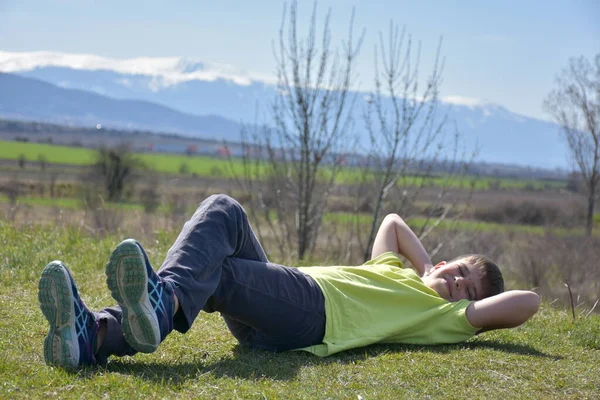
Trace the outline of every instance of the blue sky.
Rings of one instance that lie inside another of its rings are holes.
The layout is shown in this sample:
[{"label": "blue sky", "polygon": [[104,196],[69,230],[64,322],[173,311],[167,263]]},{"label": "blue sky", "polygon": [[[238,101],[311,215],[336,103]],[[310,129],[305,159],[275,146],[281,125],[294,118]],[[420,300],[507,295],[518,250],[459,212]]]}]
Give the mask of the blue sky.
[{"label": "blue sky", "polygon": [[[443,36],[443,55],[447,58],[441,95],[468,97],[499,104],[524,115],[547,118],[541,107],[542,98],[553,88],[555,75],[566,65],[569,57],[583,55],[590,57],[600,52],[600,0],[546,1],[386,1],[372,0],[368,2],[337,0],[319,1],[318,8],[321,17],[331,8],[334,43],[345,37],[352,8],[356,8],[355,26],[358,33],[364,27],[366,35],[358,65],[360,89],[367,90],[373,85],[373,48],[379,31],[387,31],[390,19],[405,27],[414,39],[422,42],[422,68],[424,73],[431,65],[439,37]],[[275,67],[270,43],[277,37],[284,1],[266,0],[253,2],[241,1],[204,1],[24,0],[0,0],[0,51],[27,51],[46,50],[75,53],[90,53],[117,58],[144,56],[185,56],[207,62],[231,64],[242,70],[262,75],[272,74]],[[301,28],[306,28],[313,2],[302,1],[299,7]]]}]

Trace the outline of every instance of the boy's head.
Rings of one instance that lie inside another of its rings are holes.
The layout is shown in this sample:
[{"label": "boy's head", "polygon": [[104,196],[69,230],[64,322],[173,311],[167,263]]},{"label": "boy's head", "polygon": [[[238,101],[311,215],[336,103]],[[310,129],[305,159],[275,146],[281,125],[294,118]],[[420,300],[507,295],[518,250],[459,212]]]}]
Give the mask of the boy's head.
[{"label": "boy's head", "polygon": [[487,257],[475,254],[473,255],[463,255],[449,262],[444,261],[437,264],[427,273],[423,277],[423,282],[438,293],[441,297],[449,301],[457,301],[462,299],[475,300],[480,300],[504,292],[504,283],[502,275],[497,265]]}]

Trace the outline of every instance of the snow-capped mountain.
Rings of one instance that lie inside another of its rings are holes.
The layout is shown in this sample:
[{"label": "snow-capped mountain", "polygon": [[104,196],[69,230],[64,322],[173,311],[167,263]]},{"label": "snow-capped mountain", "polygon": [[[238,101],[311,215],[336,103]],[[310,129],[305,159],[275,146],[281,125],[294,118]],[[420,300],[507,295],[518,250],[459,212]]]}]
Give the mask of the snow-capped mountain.
[{"label": "snow-capped mountain", "polygon": [[155,77],[155,89],[168,87],[184,82],[196,80],[207,81],[213,81],[219,79],[230,81],[238,85],[249,85],[253,79],[259,78],[237,70],[230,65],[205,63],[178,57],[139,57],[127,59],[115,59],[89,54],[71,54],[47,51],[27,52],[6,52],[0,51],[0,71],[8,73],[24,72],[47,67],[62,67],[77,70],[100,71],[111,71],[126,75],[138,75]]},{"label": "snow-capped mountain", "polygon": [[[157,104],[185,114],[202,115],[216,115],[235,123],[253,121],[258,107],[265,114],[276,92],[271,78],[236,70],[233,66],[210,64],[176,57],[154,58],[111,59],[94,55],[78,55],[50,52],[10,53],[0,51],[0,72],[6,72],[47,82],[64,89],[74,89],[91,92],[117,100],[138,100]],[[566,147],[559,134],[559,128],[552,123],[516,114],[500,106],[457,96],[443,97],[440,106],[439,115],[447,113],[450,121],[454,121],[468,148],[478,145],[480,149],[479,160],[497,163],[509,163],[547,168],[568,167]],[[355,105],[356,128],[365,143],[367,139],[361,116],[366,106],[366,95],[360,94]],[[175,117],[168,125],[173,131],[197,135],[200,130],[191,129],[191,125],[179,126]],[[150,125],[140,124],[144,112],[140,110],[135,123],[131,122],[131,126]],[[224,132],[207,132],[213,137],[230,136]],[[128,117],[126,113],[119,115],[118,122],[123,124]],[[7,89],[0,84],[0,91]],[[36,96],[34,92],[26,95]]]}]

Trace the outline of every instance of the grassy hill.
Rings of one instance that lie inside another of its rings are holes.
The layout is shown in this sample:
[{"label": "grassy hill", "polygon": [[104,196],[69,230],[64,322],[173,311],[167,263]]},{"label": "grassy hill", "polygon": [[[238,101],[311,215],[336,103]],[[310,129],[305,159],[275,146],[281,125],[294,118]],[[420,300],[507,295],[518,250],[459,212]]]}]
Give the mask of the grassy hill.
[{"label": "grassy hill", "polygon": [[[88,305],[94,310],[114,304],[105,286],[104,265],[108,256],[121,237],[109,236],[102,238],[91,236],[85,231],[34,227],[18,229],[0,222],[0,359],[0,398],[200,398],[293,398],[388,399],[411,398],[475,399],[544,398],[596,398],[600,384],[600,318],[596,316],[585,317],[585,310],[577,310],[578,318],[575,322],[568,312],[552,308],[546,298],[538,315],[519,329],[486,333],[463,344],[431,347],[394,345],[378,345],[354,350],[322,359],[304,352],[273,353],[247,350],[238,346],[217,314],[202,314],[185,336],[174,332],[154,354],[112,359],[106,368],[87,368],[74,374],[46,366],[43,361],[42,343],[48,328],[37,303],[37,284],[43,265],[59,257],[70,267]],[[160,232],[151,238],[141,238],[148,250],[150,259],[157,268],[176,235]]]}]

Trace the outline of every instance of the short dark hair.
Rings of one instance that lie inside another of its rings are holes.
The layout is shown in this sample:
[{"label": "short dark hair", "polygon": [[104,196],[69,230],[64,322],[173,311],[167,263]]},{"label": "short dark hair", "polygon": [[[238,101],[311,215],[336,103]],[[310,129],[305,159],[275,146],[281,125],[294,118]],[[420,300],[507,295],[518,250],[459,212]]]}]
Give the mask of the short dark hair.
[{"label": "short dark hair", "polygon": [[489,258],[483,255],[477,254],[466,254],[458,257],[451,261],[451,262],[463,260],[481,271],[482,275],[482,284],[484,292],[482,298],[490,297],[504,292],[504,280],[501,272],[498,266]]}]

